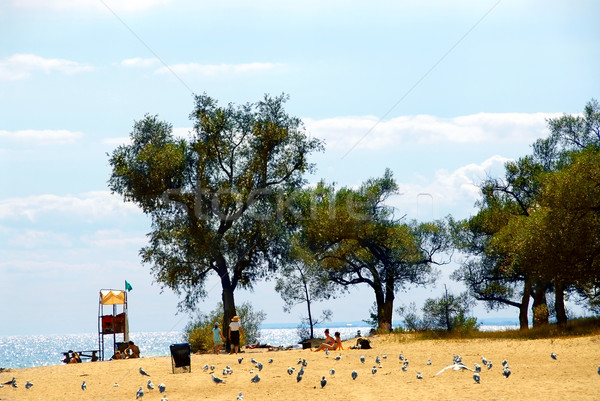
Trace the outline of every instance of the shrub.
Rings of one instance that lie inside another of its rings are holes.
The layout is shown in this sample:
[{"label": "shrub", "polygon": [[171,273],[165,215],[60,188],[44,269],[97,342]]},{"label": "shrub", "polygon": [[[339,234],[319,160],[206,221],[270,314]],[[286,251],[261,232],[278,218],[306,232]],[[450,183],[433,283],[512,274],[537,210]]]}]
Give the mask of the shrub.
[{"label": "shrub", "polygon": [[[184,340],[189,343],[193,352],[212,352],[214,348],[212,330],[215,323],[221,324],[223,320],[223,308],[222,303],[219,303],[214,310],[206,314],[199,312],[193,320],[187,324],[184,330]],[[258,342],[260,332],[259,327],[265,319],[266,315],[263,311],[254,311],[250,303],[246,302],[236,308],[237,314],[240,318],[245,336],[240,339],[240,345],[247,343],[254,343]],[[228,327],[220,327],[226,339]]]}]

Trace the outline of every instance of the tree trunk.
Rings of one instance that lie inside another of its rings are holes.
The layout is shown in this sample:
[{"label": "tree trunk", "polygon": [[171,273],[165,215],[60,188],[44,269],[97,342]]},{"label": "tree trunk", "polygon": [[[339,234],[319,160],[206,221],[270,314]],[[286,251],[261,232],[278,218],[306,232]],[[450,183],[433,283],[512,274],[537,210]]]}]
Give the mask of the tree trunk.
[{"label": "tree trunk", "polygon": [[533,293],[533,323],[534,327],[544,326],[549,324],[549,314],[547,306],[546,297],[546,283],[539,281],[537,281],[534,286]]},{"label": "tree trunk", "polygon": [[564,290],[563,285],[559,280],[555,284],[555,307],[556,311],[557,323],[559,327],[564,327],[567,322],[567,318],[565,306],[564,301]]},{"label": "tree trunk", "polygon": [[304,283],[305,296],[307,304],[307,308],[309,324],[310,328],[310,339],[313,339],[314,337],[313,322],[311,310],[311,305],[310,298],[308,290],[306,283]]},{"label": "tree trunk", "polygon": [[[385,332],[389,332],[392,331],[393,304],[395,298],[393,282],[387,282],[385,288],[385,293],[382,289],[382,305],[378,305],[378,311],[380,311],[381,315],[378,320],[379,325],[379,329]],[[389,281],[394,281],[390,279]]]},{"label": "tree trunk", "polygon": [[526,279],[524,286],[523,293],[519,310],[519,320],[520,330],[524,331],[529,329],[528,314],[529,303],[531,295],[531,279]]},{"label": "tree trunk", "polygon": [[228,274],[222,274],[221,277],[222,288],[223,316],[223,333],[226,339],[226,349],[229,353],[231,345],[229,339],[229,325],[232,318],[236,315],[236,311],[234,297],[234,288],[229,278]]}]

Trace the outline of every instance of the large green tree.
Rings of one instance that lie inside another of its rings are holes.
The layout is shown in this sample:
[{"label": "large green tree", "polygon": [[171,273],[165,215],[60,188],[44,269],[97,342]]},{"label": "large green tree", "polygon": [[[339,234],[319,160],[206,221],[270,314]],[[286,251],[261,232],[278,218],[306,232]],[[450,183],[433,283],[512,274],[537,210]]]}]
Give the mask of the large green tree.
[{"label": "large green tree", "polygon": [[336,191],[334,187],[321,182],[313,191],[310,217],[304,221],[303,234],[305,243],[315,254],[333,282],[345,287],[366,284],[373,290],[377,309],[377,324],[380,329],[390,329],[392,325],[393,304],[397,292],[409,285],[424,285],[433,281],[435,274],[432,264],[441,263],[433,258],[449,248],[445,224],[441,222],[418,224],[414,222],[404,223],[394,215],[394,210],[384,203],[398,189],[390,170],[386,170],[384,177],[367,180],[359,189],[342,188]]},{"label": "large green tree", "polygon": [[[580,191],[588,193],[594,185],[594,179],[585,173],[585,168],[578,167],[578,152],[596,153],[600,144],[600,109],[596,101],[592,100],[586,105],[584,113],[578,116],[566,115],[548,121],[549,136],[533,143],[533,154],[508,163],[504,180],[491,178],[482,184],[482,199],[479,203],[480,210],[477,215],[459,224],[458,246],[472,256],[457,272],[456,276],[463,280],[477,299],[486,301],[491,308],[508,305],[519,307],[521,328],[528,328],[527,313],[530,296],[533,300],[534,324],[547,324],[546,291],[554,291],[557,320],[562,324],[567,320],[564,302],[566,292],[576,290],[584,294],[596,294],[597,290],[589,276],[581,278],[578,259],[590,254],[589,240],[593,243],[595,237],[590,235],[583,237],[579,233],[590,231],[594,221],[589,211],[593,207],[570,193]],[[587,164],[587,171],[593,171],[593,161]],[[588,210],[586,215],[576,212],[577,208]]]},{"label": "large green tree", "polygon": [[157,282],[184,297],[179,307],[192,309],[197,300],[206,295],[205,284],[210,273],[217,275],[222,287],[223,321],[224,328],[236,313],[234,291],[238,288],[251,288],[255,282],[269,272],[276,270],[287,253],[288,237],[292,231],[285,207],[287,196],[304,184],[303,174],[314,170],[307,160],[309,154],[322,148],[320,140],[309,138],[299,119],[288,115],[283,108],[288,96],[265,97],[256,103],[220,107],[214,99],[206,95],[198,95],[190,117],[194,126],[189,139],[174,138],[171,124],[149,115],[135,123],[130,136],[131,144],[118,147],[110,156],[111,173],[109,189],[122,195],[125,200],[139,205],[152,220],[149,245],[140,250],[143,262],[148,263]]}]

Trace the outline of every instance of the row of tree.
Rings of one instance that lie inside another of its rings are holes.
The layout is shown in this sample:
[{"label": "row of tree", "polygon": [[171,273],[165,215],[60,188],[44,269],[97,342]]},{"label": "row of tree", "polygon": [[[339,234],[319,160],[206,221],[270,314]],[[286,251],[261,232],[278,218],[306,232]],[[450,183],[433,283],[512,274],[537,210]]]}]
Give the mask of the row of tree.
[{"label": "row of tree", "polygon": [[[591,310],[600,313],[600,108],[597,101],[592,100],[586,106],[582,116],[565,115],[548,121],[549,137],[537,140],[533,145],[533,153],[505,165],[505,179],[490,178],[481,184],[482,197],[477,214],[469,219],[456,223],[457,247],[471,256],[454,274],[454,278],[463,281],[477,300],[485,301],[491,309],[507,306],[518,307],[521,329],[527,329],[529,305],[532,299],[533,325],[548,324],[549,315],[554,311],[558,324],[563,325],[567,320],[565,297],[572,295],[586,303]],[[554,307],[549,309],[547,297],[549,293],[554,293]]]},{"label": "row of tree", "polygon": [[110,156],[112,171],[108,187],[139,206],[153,219],[148,245],[139,251],[144,263],[149,264],[156,281],[183,297],[179,308],[192,310],[196,302],[204,297],[206,279],[215,273],[221,281],[224,328],[236,313],[234,293],[237,288],[250,288],[267,275],[279,274],[276,287],[288,307],[304,302],[308,305],[308,325],[313,326],[311,303],[342,293],[355,285],[368,285],[374,292],[378,328],[391,328],[395,294],[408,286],[432,284],[436,277],[436,265],[448,263],[455,248],[469,255],[454,276],[465,283],[472,295],[494,308],[510,305],[519,307],[522,327],[526,327],[529,298],[533,299],[535,322],[547,321],[546,293],[554,291],[558,322],[565,322],[564,294],[578,293],[598,307],[599,271],[598,265],[600,200],[599,113],[597,102],[589,102],[584,116],[567,116],[549,122],[551,137],[534,143],[534,154],[506,164],[506,180],[489,178],[483,185],[478,214],[464,221],[445,220],[429,222],[407,221],[385,202],[399,189],[389,169],[381,177],[367,180],[358,189],[339,187],[322,181],[313,188],[306,186],[305,175],[316,167],[307,161],[310,154],[323,149],[323,142],[308,135],[299,119],[288,115],[283,109],[287,96],[267,97],[253,104],[218,106],[215,100],[203,94],[195,97],[195,107],[189,118],[195,123],[189,138],[174,138],[171,125],[150,114],[134,124],[130,144],[118,147]]}]

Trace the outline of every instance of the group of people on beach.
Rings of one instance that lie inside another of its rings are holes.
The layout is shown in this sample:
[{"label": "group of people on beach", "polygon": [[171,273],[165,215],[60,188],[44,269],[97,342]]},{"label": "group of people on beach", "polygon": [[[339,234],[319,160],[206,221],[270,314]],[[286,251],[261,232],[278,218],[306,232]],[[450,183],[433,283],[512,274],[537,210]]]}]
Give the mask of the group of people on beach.
[{"label": "group of people on beach", "polygon": [[[333,337],[330,336],[329,329],[325,329],[324,334],[325,332],[325,341],[314,351],[317,352],[323,350],[328,350],[332,351],[339,350],[344,350],[342,343],[341,336],[340,332],[335,332]],[[313,351],[312,349],[311,347],[311,351]]]},{"label": "group of people on beach", "polygon": [[[235,315],[232,319],[229,325],[228,335],[228,339],[231,345],[231,353],[238,353],[240,345],[240,339],[244,334],[243,329],[241,325],[239,316]],[[219,323],[215,323],[213,330],[213,340],[216,354],[220,353],[226,340],[219,326]]]},{"label": "group of people on beach", "polygon": [[133,341],[129,341],[127,347],[123,351],[117,350],[113,356],[111,358],[112,360],[119,359],[127,359],[140,358],[140,351],[139,346],[135,345]]}]

